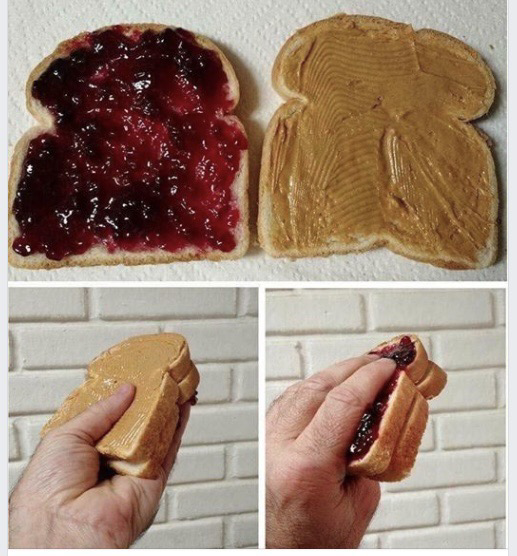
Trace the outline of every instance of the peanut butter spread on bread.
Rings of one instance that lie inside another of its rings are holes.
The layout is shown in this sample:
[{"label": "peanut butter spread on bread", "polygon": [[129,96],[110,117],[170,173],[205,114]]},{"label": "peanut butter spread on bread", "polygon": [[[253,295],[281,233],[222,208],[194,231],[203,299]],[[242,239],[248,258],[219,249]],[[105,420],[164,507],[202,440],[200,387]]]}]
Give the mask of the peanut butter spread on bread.
[{"label": "peanut butter spread on bread", "polygon": [[275,114],[266,138],[261,183],[261,218],[267,218],[270,228],[269,249],[274,255],[301,256],[363,250],[382,245],[409,257],[456,269],[491,264],[495,256],[497,193],[493,159],[486,141],[468,121],[485,114],[493,101],[495,87],[493,75],[475,51],[450,36],[430,30],[414,31],[411,26],[376,18],[340,15],[302,29],[287,41],[276,60],[273,72],[274,86],[287,101]]},{"label": "peanut butter spread on bread", "polygon": [[[96,447],[102,454],[113,457],[130,461],[137,456],[139,460],[153,457],[157,450],[156,444],[161,442],[160,431],[163,427],[163,422],[169,423],[173,432],[178,418],[180,391],[178,384],[184,381],[185,386],[184,393],[188,400],[194,394],[199,378],[195,367],[191,360],[187,343],[183,336],[176,334],[153,334],[134,337],[118,344],[103,353],[89,364],[87,380],[67,398],[60,410],[55,414],[42,431],[42,435],[72,418],[94,403],[112,394],[121,383],[129,382],[135,385],[136,389],[134,400],[125,413],[106,435],[100,440]],[[187,386],[187,376],[195,377]],[[161,426],[156,426],[157,422],[162,422]]]}]

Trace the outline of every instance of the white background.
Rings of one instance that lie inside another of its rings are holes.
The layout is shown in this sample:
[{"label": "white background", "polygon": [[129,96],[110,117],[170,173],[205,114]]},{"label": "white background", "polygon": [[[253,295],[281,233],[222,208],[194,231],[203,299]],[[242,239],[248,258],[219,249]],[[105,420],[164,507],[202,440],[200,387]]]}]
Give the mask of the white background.
[{"label": "white background", "polygon": [[268,290],[266,301],[266,398],[268,404],[291,384],[338,361],[364,353],[395,335],[414,332],[420,336],[430,357],[448,373],[448,384],[440,395],[429,403],[431,414],[416,463],[409,478],[397,483],[381,483],[383,493],[379,507],[361,546],[371,548],[502,548],[505,544],[506,439],[505,412],[506,389],[505,310],[504,290],[404,290],[320,290],[304,289],[291,291]]},{"label": "white background", "polygon": [[[238,112],[249,134],[251,162],[251,188],[256,189],[259,157],[263,133],[269,119],[281,101],[270,85],[271,68],[277,52],[285,41],[295,30],[316,20],[341,12],[377,15],[412,24],[416,28],[429,27],[452,34],[479,51],[494,71],[498,84],[497,100],[489,115],[478,124],[492,138],[501,186],[505,191],[506,159],[506,31],[505,0],[188,0],[139,1],[135,0],[11,0],[9,18],[9,142],[12,147],[21,134],[34,123],[25,108],[24,88],[29,72],[44,57],[53,51],[58,42],[86,30],[93,30],[104,25],[125,22],[157,22],[185,27],[214,39],[226,52],[234,65],[241,84],[241,101]],[[504,280],[506,276],[505,256],[495,266],[479,271],[448,271],[408,260],[383,249],[362,254],[296,260],[272,259],[254,247],[243,260],[219,262],[199,262],[127,268],[62,269],[51,271],[25,271],[11,269],[10,279],[112,280],[387,280]]]},{"label": "white background", "polygon": [[193,408],[178,457],[153,526],[136,544],[135,548],[239,548],[257,545],[258,517],[258,446],[257,289],[215,288],[111,288],[95,289],[73,288],[13,288],[10,293],[10,330],[11,360],[9,376],[9,474],[11,488],[16,483],[38,442],[41,427],[71,391],[82,383],[87,363],[102,351],[129,336],[163,331],[183,333],[189,343],[192,358],[200,370],[199,403]]}]

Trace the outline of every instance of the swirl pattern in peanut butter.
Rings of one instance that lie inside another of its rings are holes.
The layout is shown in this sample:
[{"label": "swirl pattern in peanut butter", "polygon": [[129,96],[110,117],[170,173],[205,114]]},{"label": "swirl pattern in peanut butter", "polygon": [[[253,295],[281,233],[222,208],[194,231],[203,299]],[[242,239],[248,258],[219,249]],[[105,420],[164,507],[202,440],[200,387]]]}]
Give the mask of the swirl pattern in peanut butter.
[{"label": "swirl pattern in peanut butter", "polygon": [[274,115],[266,135],[262,169],[259,225],[261,245],[275,256],[304,256],[364,250],[383,245],[407,257],[450,268],[477,268],[493,264],[496,254],[497,189],[493,159],[486,141],[469,121],[486,113],[493,101],[495,86],[492,74],[478,54],[459,40],[432,30],[414,31],[411,26],[369,17],[340,15],[304,28],[289,39],[277,58],[273,72],[274,86],[287,101]]}]

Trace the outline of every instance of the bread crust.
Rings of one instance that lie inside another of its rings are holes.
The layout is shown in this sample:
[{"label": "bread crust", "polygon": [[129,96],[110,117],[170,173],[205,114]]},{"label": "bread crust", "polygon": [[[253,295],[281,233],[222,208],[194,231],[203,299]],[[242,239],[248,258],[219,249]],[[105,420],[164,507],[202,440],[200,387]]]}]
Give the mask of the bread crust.
[{"label": "bread crust", "polygon": [[431,361],[425,374],[419,382],[417,382],[417,389],[419,390],[423,397],[429,400],[439,395],[444,388],[447,382],[447,374],[437,365]]},{"label": "bread crust", "polygon": [[428,417],[428,404],[420,393],[416,392],[414,396],[412,405],[408,416],[392,454],[391,461],[386,470],[374,478],[379,481],[393,482],[402,480],[408,476],[413,468],[427,423]]},{"label": "bread crust", "polygon": [[[68,57],[77,47],[81,40],[89,34],[85,32],[59,43],[54,52],[42,60],[30,73],[25,89],[27,109],[38,123],[24,134],[16,144],[11,159],[8,186],[8,204],[9,208],[8,227],[8,261],[13,267],[29,269],[50,269],[73,266],[97,266],[159,264],[200,260],[209,260],[216,261],[239,258],[245,255],[249,246],[249,209],[248,192],[249,170],[248,149],[241,151],[240,165],[232,186],[232,191],[240,210],[241,220],[236,230],[237,245],[230,253],[217,250],[202,252],[194,248],[187,248],[174,253],[160,250],[139,251],[135,252],[121,250],[111,253],[103,246],[99,245],[93,247],[83,254],[68,256],[59,261],[48,259],[42,252],[24,257],[16,253],[12,248],[13,241],[20,233],[19,226],[12,209],[25,158],[30,141],[40,134],[54,131],[54,117],[31,93],[33,84],[55,59]],[[230,96],[233,100],[232,110],[237,106],[240,96],[239,83],[232,65],[221,49],[206,37],[193,33],[197,43],[207,49],[215,52],[220,59],[228,79]],[[128,35],[135,31],[143,32],[149,30],[158,33],[168,28],[175,29],[177,27],[150,23],[142,24],[125,24],[121,26]],[[234,113],[224,116],[225,120],[238,126],[244,135],[247,136],[242,123]],[[106,25],[94,32],[99,32],[112,28]]]},{"label": "bread crust", "polygon": [[185,403],[195,395],[196,389],[200,379],[199,371],[194,364],[192,364],[187,374],[178,384],[179,392],[178,403],[181,404]]},{"label": "bread crust", "polygon": [[107,459],[105,463],[119,474],[137,476],[141,478],[147,478],[151,479],[156,478],[159,474],[159,470],[164,460],[178,424],[179,418],[179,405],[168,403],[166,409],[155,415],[153,421],[154,440],[149,440],[149,446],[153,446],[155,450],[148,450],[147,454],[127,460]]},{"label": "bread crust", "polygon": [[260,246],[271,256],[292,258],[328,256],[338,254],[361,253],[378,248],[386,247],[396,254],[421,262],[451,270],[478,269],[490,266],[497,261],[498,231],[497,220],[499,208],[497,179],[494,160],[488,144],[488,140],[471,122],[487,113],[494,100],[496,85],[494,77],[489,67],[475,50],[456,38],[441,32],[429,29],[421,29],[414,32],[420,42],[451,47],[460,58],[473,60],[483,73],[488,84],[486,95],[478,111],[463,120],[462,125],[463,130],[479,147],[486,155],[489,194],[493,197],[489,219],[493,224],[485,249],[479,251],[477,259],[474,263],[468,260],[453,260],[444,254],[433,256],[394,238],[387,230],[359,238],[348,243],[337,241],[314,247],[308,246],[301,250],[293,246],[280,250],[275,247],[272,236],[273,206],[269,178],[271,171],[271,147],[277,128],[288,115],[308,101],[301,93],[290,89],[284,81],[283,64],[293,50],[318,33],[322,25],[335,27],[339,29],[352,26],[366,30],[380,30],[388,33],[407,29],[407,25],[382,18],[358,15],[339,14],[327,19],[315,22],[295,32],[284,44],[280,50],[274,63],[272,74],[273,87],[285,101],[274,114],[268,126],[264,137],[259,185],[258,237]]}]

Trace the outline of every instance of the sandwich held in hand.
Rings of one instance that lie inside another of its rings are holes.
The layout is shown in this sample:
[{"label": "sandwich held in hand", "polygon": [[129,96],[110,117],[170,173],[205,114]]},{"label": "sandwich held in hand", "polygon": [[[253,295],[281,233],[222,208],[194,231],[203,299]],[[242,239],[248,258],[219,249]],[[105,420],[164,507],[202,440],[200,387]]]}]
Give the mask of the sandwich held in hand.
[{"label": "sandwich held in hand", "polygon": [[42,437],[53,429],[73,418],[91,405],[111,395],[123,383],[132,383],[137,389],[131,405],[106,435],[99,440],[95,448],[106,458],[107,464],[118,473],[146,478],[155,478],[169,448],[178,423],[179,406],[194,398],[199,381],[199,373],[190,358],[188,344],[182,335],[165,333],[132,337],[114,346],[97,357],[89,364],[86,381],[68,396],[60,408],[48,422],[41,432]]},{"label": "sandwich held in hand", "polygon": [[62,43],[30,75],[27,86],[28,109],[41,125],[26,132],[15,148],[10,175],[10,263],[25,268],[49,268],[70,265],[169,263],[176,260],[237,258],[245,254],[248,244],[248,169],[247,138],[241,122],[232,113],[239,99],[239,86],[234,70],[221,50],[208,39],[185,30],[161,25],[118,25],[83,34]]},{"label": "sandwich held in hand", "polygon": [[354,440],[347,454],[348,467],[346,471],[352,475],[359,475],[382,481],[400,481],[409,475],[415,461],[428,418],[428,400],[438,395],[444,389],[447,379],[445,372],[428,358],[427,354],[418,337],[411,335],[403,335],[378,346],[371,353],[394,360],[397,365],[396,370],[362,418]]},{"label": "sandwich held in hand", "polygon": [[373,17],[340,15],[315,23],[296,32],[282,47],[273,67],[273,85],[286,102],[277,111],[268,127],[264,144],[260,184],[259,235],[261,246],[273,256],[301,257],[363,251],[382,246],[409,258],[452,269],[482,268],[494,263],[497,249],[497,188],[494,163],[486,138],[470,122],[486,114],[494,100],[495,82],[492,73],[476,51],[457,39],[443,33]]}]

